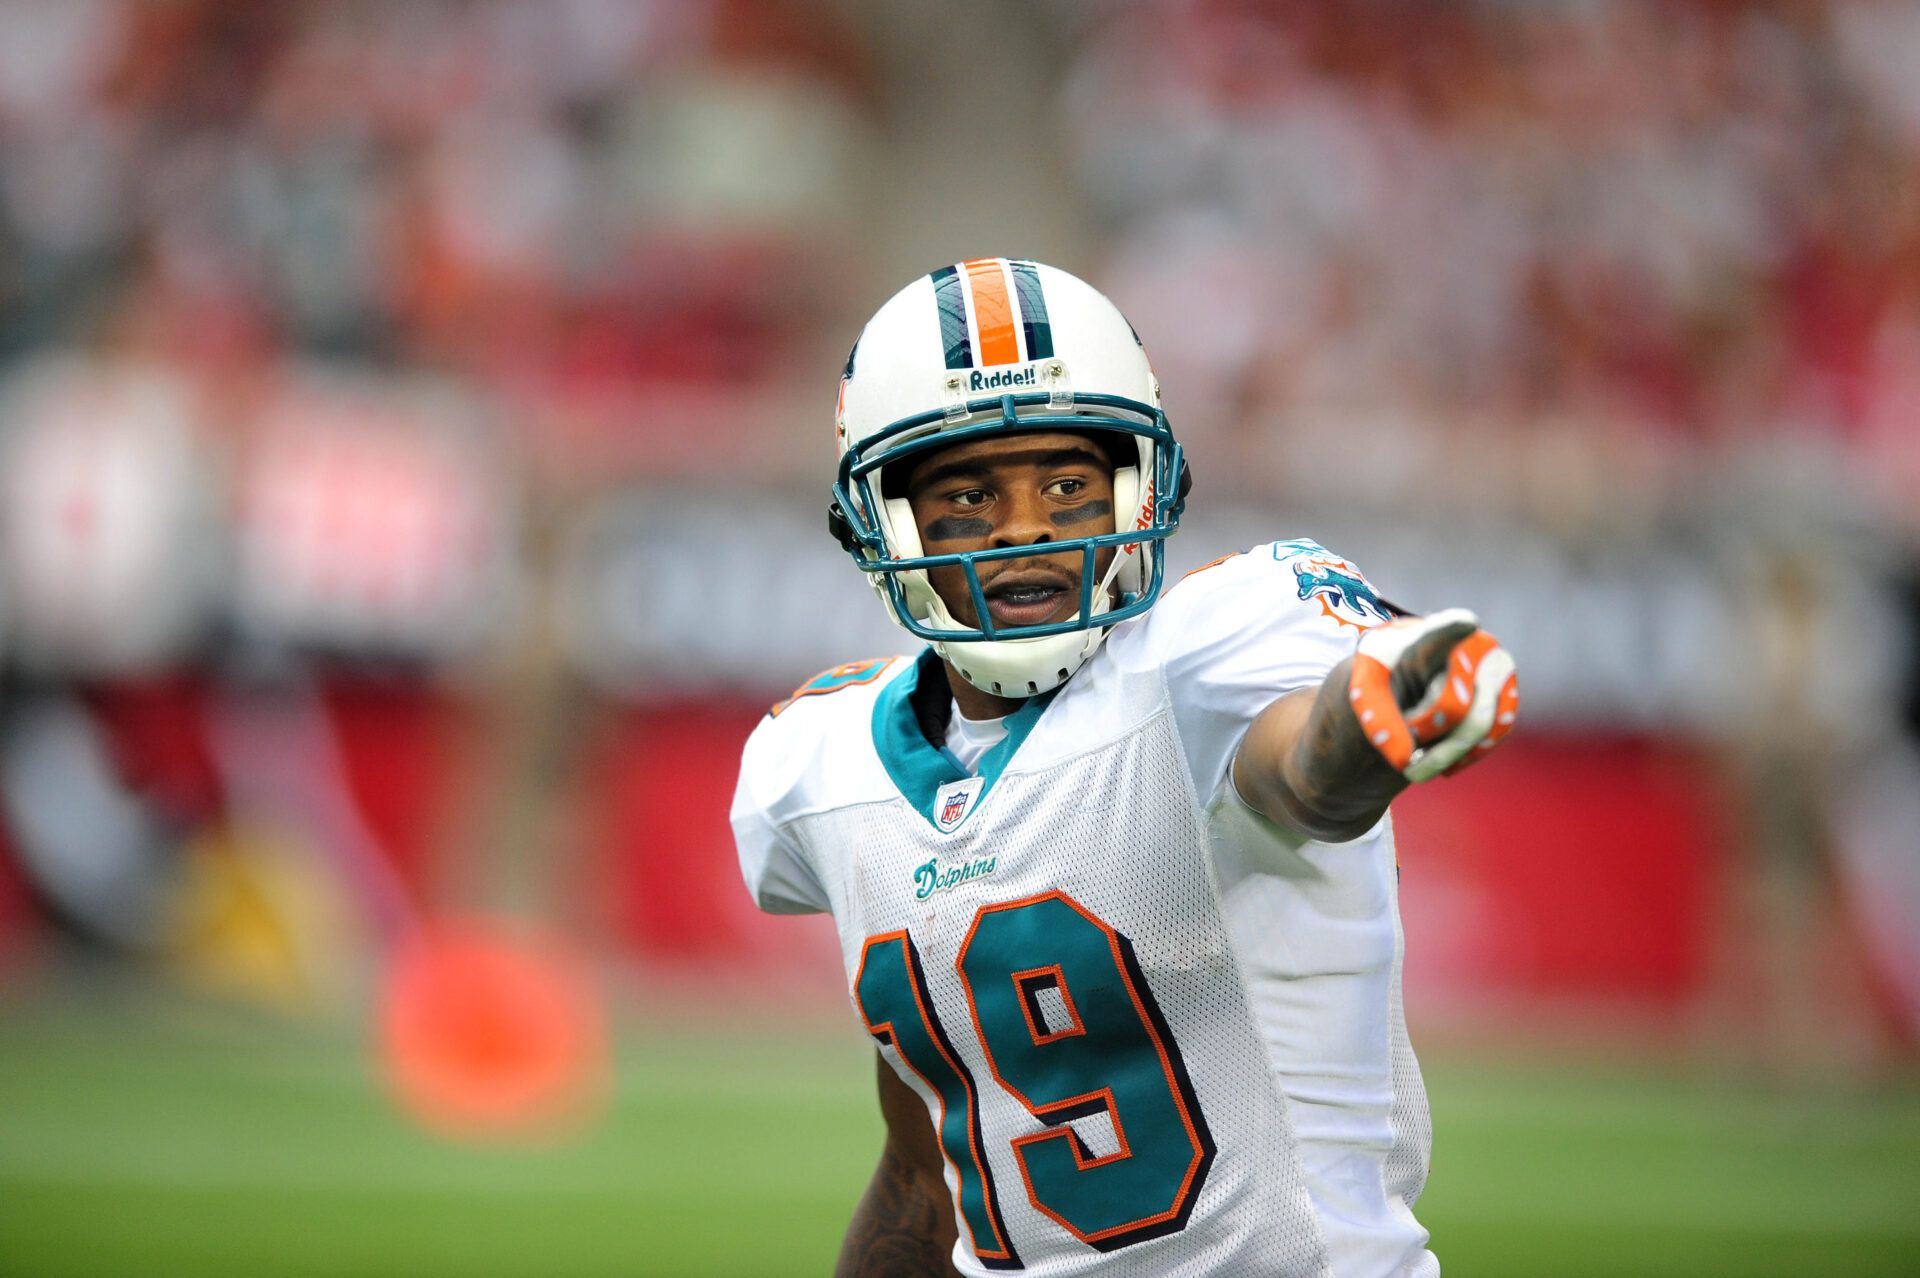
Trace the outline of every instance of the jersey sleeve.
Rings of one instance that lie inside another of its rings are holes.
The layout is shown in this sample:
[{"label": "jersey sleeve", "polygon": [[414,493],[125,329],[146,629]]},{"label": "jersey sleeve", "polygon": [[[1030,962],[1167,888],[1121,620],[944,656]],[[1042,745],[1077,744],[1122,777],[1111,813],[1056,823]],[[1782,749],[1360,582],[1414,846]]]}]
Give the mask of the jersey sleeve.
[{"label": "jersey sleeve", "polygon": [[764,779],[756,774],[766,768],[761,732],[756,732],[745,750],[730,816],[742,874],[748,889],[759,908],[773,914],[821,913],[830,911],[827,895],[801,849],[769,816],[756,794]]},{"label": "jersey sleeve", "polygon": [[1270,543],[1222,560],[1184,578],[1156,610],[1167,609],[1159,654],[1190,776],[1203,803],[1211,804],[1225,784],[1232,759],[1254,718],[1282,694],[1319,685],[1335,665],[1352,654],[1363,630],[1392,618],[1391,606],[1382,602],[1356,566],[1310,540]]}]

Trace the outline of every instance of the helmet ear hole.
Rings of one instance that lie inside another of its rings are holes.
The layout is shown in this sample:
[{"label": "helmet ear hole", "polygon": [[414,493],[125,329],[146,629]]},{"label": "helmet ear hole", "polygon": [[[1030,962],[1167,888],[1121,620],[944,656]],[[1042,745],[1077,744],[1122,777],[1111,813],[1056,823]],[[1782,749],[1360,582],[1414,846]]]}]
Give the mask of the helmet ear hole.
[{"label": "helmet ear hole", "polygon": [[838,544],[848,553],[858,555],[861,551],[860,543],[840,503],[837,500],[830,502],[827,513],[828,530]]}]

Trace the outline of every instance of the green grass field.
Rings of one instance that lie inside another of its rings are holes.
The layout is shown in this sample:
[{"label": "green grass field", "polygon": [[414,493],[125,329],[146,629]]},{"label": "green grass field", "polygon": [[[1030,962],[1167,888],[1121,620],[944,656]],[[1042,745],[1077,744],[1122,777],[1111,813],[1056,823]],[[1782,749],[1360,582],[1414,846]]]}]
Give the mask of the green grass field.
[{"label": "green grass field", "polygon": [[[606,1124],[573,1143],[542,1149],[455,1148],[418,1133],[388,1109],[354,1042],[173,1002],[115,1000],[80,1011],[70,990],[61,1001],[0,999],[0,1275],[644,1275],[673,1278],[824,1274],[879,1143],[867,1053],[855,1038],[722,1036],[681,1026],[623,1032],[617,1094]],[[1815,1103],[1667,1077],[1444,1060],[1429,1065],[1437,1131],[1435,1173],[1421,1213],[1453,1275],[1920,1275],[1920,1092]]]}]

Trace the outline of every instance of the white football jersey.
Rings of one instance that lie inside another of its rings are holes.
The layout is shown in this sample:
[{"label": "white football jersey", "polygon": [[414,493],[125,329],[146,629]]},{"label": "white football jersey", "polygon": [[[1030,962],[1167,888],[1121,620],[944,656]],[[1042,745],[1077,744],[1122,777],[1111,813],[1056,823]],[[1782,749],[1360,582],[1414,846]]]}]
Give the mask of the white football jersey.
[{"label": "white football jersey", "polygon": [[851,664],[819,676],[765,719],[747,744],[732,817],[746,881],[762,909],[834,915],[854,1006],[888,1062],[928,1105],[960,1229],[954,1260],[962,1274],[1179,1276],[1438,1274],[1413,1208],[1426,1176],[1431,1135],[1425,1093],[1402,1021],[1396,860],[1389,820],[1344,845],[1303,842],[1247,808],[1230,781],[1230,763],[1251,720],[1280,694],[1316,685],[1386,613],[1355,567],[1311,542],[1278,542],[1226,559],[1179,582],[1145,615],[1115,627],[1095,656],[1055,693],[1026,702],[972,774],[925,738],[914,712],[914,689],[939,671],[933,654]]}]

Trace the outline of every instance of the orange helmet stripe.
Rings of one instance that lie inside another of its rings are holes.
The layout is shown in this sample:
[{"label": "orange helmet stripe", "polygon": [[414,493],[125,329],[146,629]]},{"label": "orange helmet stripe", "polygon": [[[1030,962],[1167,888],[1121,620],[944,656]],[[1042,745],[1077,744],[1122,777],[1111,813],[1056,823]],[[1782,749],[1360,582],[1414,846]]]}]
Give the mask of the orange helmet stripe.
[{"label": "orange helmet stripe", "polygon": [[973,303],[974,318],[979,337],[978,348],[979,366],[990,366],[1017,363],[1020,358],[1016,333],[1016,319],[1007,282],[1005,263],[998,258],[967,260],[964,265]]}]

